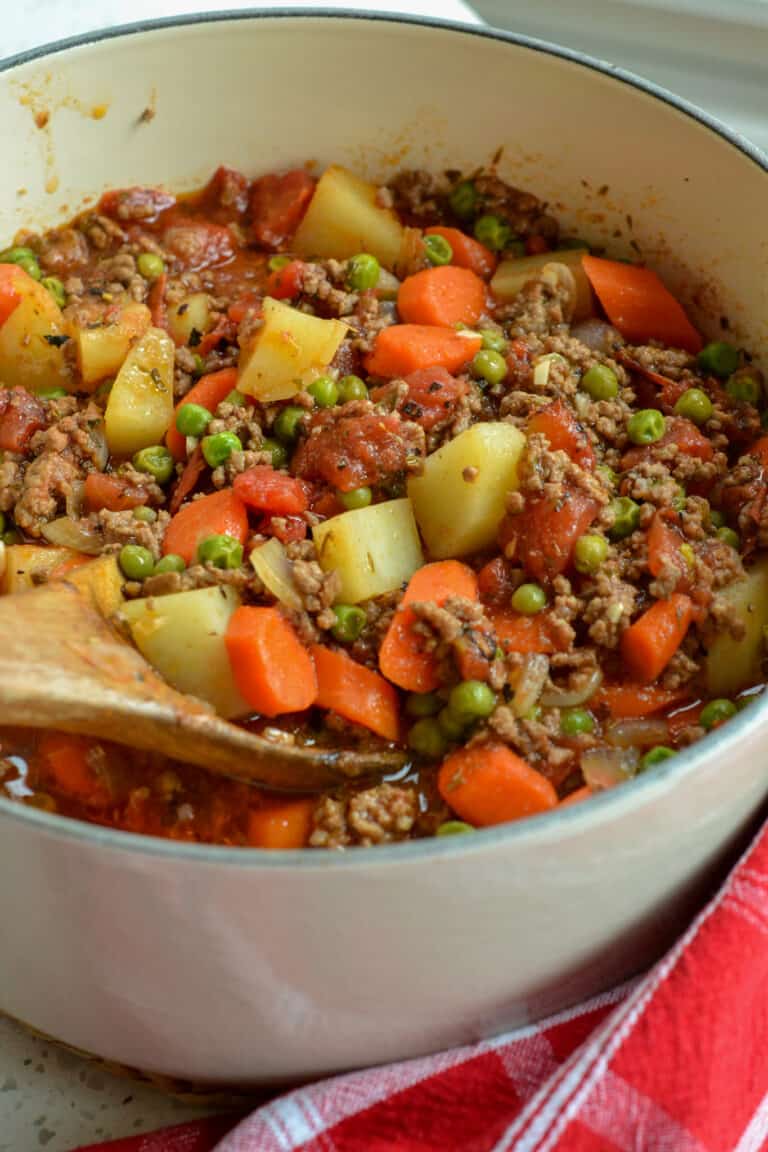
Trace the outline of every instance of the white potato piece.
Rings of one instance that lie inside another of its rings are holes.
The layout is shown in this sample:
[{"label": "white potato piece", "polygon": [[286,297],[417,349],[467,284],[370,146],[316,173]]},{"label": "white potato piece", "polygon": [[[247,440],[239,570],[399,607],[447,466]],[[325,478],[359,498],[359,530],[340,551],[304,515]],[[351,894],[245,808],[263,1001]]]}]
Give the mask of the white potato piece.
[{"label": "white potato piece", "polygon": [[151,325],[151,313],[144,304],[134,303],[124,308],[115,322],[94,327],[73,327],[72,334],[76,347],[78,366],[84,387],[89,390],[105,379],[116,374],[120,369],[127,356],[133,341],[144,334]]},{"label": "white potato piece", "polygon": [[313,536],[320,564],[325,571],[337,570],[341,578],[340,602],[354,604],[394,590],[407,582],[416,570],[425,564],[411,502],[407,497],[343,513],[315,526]]},{"label": "white potato piece", "polygon": [[757,682],[760,678],[762,660],[765,650],[764,628],[768,625],[768,556],[748,570],[747,578],[728,587],[719,594],[719,599],[730,603],[745,626],[745,635],[738,641],[726,631],[716,636],[709,648],[704,667],[707,691],[713,697],[728,697]]},{"label": "white potato piece", "polygon": [[[57,387],[74,388],[74,381],[65,358],[63,347],[67,340],[68,333],[61,310],[51,294],[40,282],[36,281],[20,267],[12,266],[12,270],[2,273],[3,298],[14,293],[21,299],[0,326],[0,381],[8,387],[21,386],[31,391]],[[3,265],[2,269],[9,270],[11,266]]]},{"label": "white potato piece", "polygon": [[320,318],[303,313],[279,301],[266,296],[263,306],[263,324],[256,331],[252,340],[241,352],[237,387],[239,391],[257,398],[264,403],[270,403],[292,397],[331,363],[348,329],[348,325],[340,321]]},{"label": "white potato piece", "polygon": [[110,617],[118,610],[123,601],[123,589],[124,579],[115,555],[105,555],[84,564],[71,571],[64,574],[62,578],[79,588],[86,590],[91,594],[94,603],[104,617]]},{"label": "white potato piece", "polygon": [[574,310],[572,320],[577,322],[587,318],[594,313],[592,290],[581,262],[582,256],[588,253],[586,249],[565,249],[500,262],[490,284],[494,297],[500,302],[507,302],[515,298],[527,282],[538,278],[547,264],[563,264],[569,268],[574,277],[576,293]]},{"label": "white potato piece", "polygon": [[161,443],[173,417],[174,405],[173,385],[175,348],[172,340],[163,329],[150,327],[132,348],[125,360],[110,392],[105,414],[105,427],[110,453],[119,456],[131,455],[142,448]]},{"label": "white potato piece", "polygon": [[411,477],[408,482],[408,492],[417,521],[431,558],[438,559],[459,557],[481,550],[493,543],[505,511],[505,495],[518,488],[518,464],[525,445],[525,437],[519,429],[507,423],[492,422],[474,425],[425,459],[423,475]]},{"label": "white potato piece", "polygon": [[5,546],[5,566],[0,585],[0,594],[12,594],[27,591],[46,581],[54,570],[64,563],[78,558],[78,554],[69,548],[22,544]]},{"label": "white potato piece", "polygon": [[133,640],[139,650],[168,683],[179,691],[193,695],[210,703],[219,715],[229,718],[245,715],[253,711],[239,694],[231,670],[224,639],[230,618],[240,602],[237,592],[229,587],[212,587],[125,602],[119,614],[129,624]]},{"label": "white potato piece", "polygon": [[377,187],[339,166],[331,166],[324,173],[318,183],[308,209],[294,237],[293,246],[298,254],[308,257],[331,257],[342,259],[364,252],[374,255],[386,267],[392,271],[398,259],[404,230],[394,211],[377,204]]},{"label": "white potato piece", "polygon": [[179,346],[188,344],[193,331],[203,334],[207,332],[210,327],[210,303],[208,294],[204,292],[197,292],[189,295],[168,310],[168,329],[176,345]]}]

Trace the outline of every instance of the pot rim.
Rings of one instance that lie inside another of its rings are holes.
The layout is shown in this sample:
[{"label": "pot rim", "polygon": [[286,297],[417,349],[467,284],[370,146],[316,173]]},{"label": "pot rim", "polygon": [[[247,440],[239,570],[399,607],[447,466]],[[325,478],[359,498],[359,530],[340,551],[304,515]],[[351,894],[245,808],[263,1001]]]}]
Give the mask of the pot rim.
[{"label": "pot rim", "polygon": [[[313,871],[407,864],[413,861],[490,851],[510,841],[557,840],[561,831],[587,833],[590,825],[611,821],[691,774],[710,756],[726,761],[768,719],[768,691],[716,732],[624,784],[593,796],[587,804],[577,804],[518,821],[477,830],[466,836],[425,839],[340,852],[297,850],[275,852],[259,849],[182,842],[122,831],[42,811],[0,796],[0,818],[10,818],[45,833],[120,852],[131,852],[152,857],[167,857],[214,866],[221,865],[272,870],[284,869]],[[726,141],[768,174],[768,153],[708,113],[657,84],[611,63],[543,40],[490,27],[428,17],[319,8],[267,10],[246,9],[184,14],[129,23],[53,41],[0,60],[0,73],[77,48],[132,36],[206,24],[282,20],[387,23],[401,26],[436,30],[505,43],[549,55],[597,72],[663,102]]]}]

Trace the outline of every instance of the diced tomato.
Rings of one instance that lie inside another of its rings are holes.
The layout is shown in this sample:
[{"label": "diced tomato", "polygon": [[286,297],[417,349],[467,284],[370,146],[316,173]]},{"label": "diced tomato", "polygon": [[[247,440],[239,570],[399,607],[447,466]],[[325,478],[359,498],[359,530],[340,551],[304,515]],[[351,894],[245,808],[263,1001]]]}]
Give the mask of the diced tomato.
[{"label": "diced tomato", "polygon": [[286,544],[305,539],[308,531],[308,523],[300,516],[286,515],[288,516],[268,516],[263,518],[259,525],[259,532],[265,535],[277,538],[281,543]]},{"label": "diced tomato", "polygon": [[[405,419],[418,423],[427,431],[451,420],[455,413],[461,400],[470,391],[467,382],[453,376],[442,367],[416,370],[404,378],[409,392],[398,404],[397,409]],[[388,390],[386,385],[372,391],[371,398],[375,401]]]},{"label": "diced tomato", "polygon": [[197,348],[198,355],[204,357],[217,348],[224,341],[231,343],[236,342],[238,331],[238,325],[228,314],[223,314],[217,322],[214,328],[203,336]]},{"label": "diced tomato", "polygon": [[149,499],[149,489],[117,475],[92,472],[86,476],[84,491],[85,505],[89,512],[97,512],[103,509],[111,511],[126,511],[146,504]]},{"label": "diced tomato", "polygon": [[387,477],[405,470],[408,457],[408,446],[401,433],[401,421],[398,415],[369,415],[358,417],[337,415],[330,411],[317,413],[312,420],[311,433],[298,448],[293,460],[293,469],[297,475],[310,479],[322,480],[331,486],[343,492],[382,482]]},{"label": "diced tomato", "polygon": [[303,168],[280,174],[269,174],[256,181],[252,187],[250,201],[253,235],[257,243],[269,249],[277,249],[296,231],[314,193],[315,181]]},{"label": "diced tomato", "polygon": [[247,292],[232,302],[227,309],[227,317],[236,324],[240,324],[249,313],[260,314],[262,307],[262,296],[255,292]]},{"label": "diced tomato", "polygon": [[532,416],[528,424],[528,432],[545,435],[552,450],[564,450],[573,461],[588,470],[592,470],[596,462],[595,454],[586,432],[573,413],[561,400],[557,400]]},{"label": "diced tomato", "polygon": [[24,453],[32,436],[39,430],[45,427],[46,421],[45,410],[41,402],[34,396],[21,387],[10,389],[0,389],[0,450],[20,454]]},{"label": "diced tomato", "polygon": [[248,207],[250,182],[241,172],[226,166],[220,166],[214,173],[207,185],[195,199],[195,207],[216,220],[226,221],[244,215]]},{"label": "diced tomato", "polygon": [[319,492],[314,493],[311,498],[310,505],[311,511],[317,516],[327,519],[342,512],[343,508],[339,501],[335,492],[323,487]]},{"label": "diced tomato", "polygon": [[267,465],[255,465],[236,477],[233,484],[234,493],[249,508],[276,516],[288,516],[300,514],[308,508],[308,498],[304,487],[300,481],[284,472],[278,471]]},{"label": "diced tomato", "polygon": [[648,459],[653,457],[655,449],[672,443],[676,444],[681,452],[704,461],[711,461],[714,451],[711,441],[689,420],[679,417],[668,417],[666,430],[663,436],[652,445],[634,447],[625,452],[621,461],[621,468],[625,471],[633,468]]},{"label": "diced tomato", "polygon": [[266,294],[277,299],[292,299],[298,296],[301,291],[304,271],[304,263],[299,260],[293,260],[288,264],[270,273],[267,281]]},{"label": "diced tomato", "polygon": [[552,654],[568,646],[558,640],[558,635],[550,612],[545,611],[533,616],[525,616],[508,609],[495,609],[489,614],[498,642],[504,652]]},{"label": "diced tomato", "polygon": [[512,565],[502,556],[498,556],[484,565],[478,573],[478,585],[480,598],[486,605],[499,606],[508,604],[516,586],[512,573]]},{"label": "diced tomato", "polygon": [[572,490],[557,500],[544,496],[528,501],[524,513],[505,517],[500,530],[500,544],[505,549],[514,542],[514,557],[534,579],[547,581],[564,571],[570,565],[576,540],[588,529],[600,510],[600,504],[582,491]]},{"label": "diced tomato", "polygon": [[174,211],[163,231],[163,245],[179,262],[188,272],[221,264],[232,258],[234,254],[234,243],[232,234],[227,226],[215,224],[201,218]]}]

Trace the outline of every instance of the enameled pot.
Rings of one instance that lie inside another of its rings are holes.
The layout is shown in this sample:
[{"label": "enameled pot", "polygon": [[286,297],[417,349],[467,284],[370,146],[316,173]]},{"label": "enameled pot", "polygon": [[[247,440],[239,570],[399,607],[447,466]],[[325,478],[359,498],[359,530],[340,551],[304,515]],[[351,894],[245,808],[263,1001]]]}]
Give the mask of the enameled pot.
[{"label": "enameled pot", "polygon": [[[768,701],[751,706],[715,735],[632,782],[583,805],[465,837],[330,854],[276,853],[191,846],[108,831],[0,801],[0,1009],[57,1038],[121,1064],[203,1083],[278,1081],[421,1054],[530,1021],[622,980],[654,959],[691,915],[753,823],[768,792]],[[500,175],[547,198],[570,232],[643,254],[683,297],[710,338],[724,329],[756,350],[768,347],[768,181],[765,158],[724,130],[662,92],[594,61],[499,33],[394,19],[329,15],[237,15],[175,21],[64,44],[8,62],[0,74],[0,236],[10,239],[19,226],[53,224],[107,187],[161,181],[176,189],[199,185],[219,162],[257,173],[305,162],[339,162],[378,178],[403,165],[471,169],[500,153]]]}]

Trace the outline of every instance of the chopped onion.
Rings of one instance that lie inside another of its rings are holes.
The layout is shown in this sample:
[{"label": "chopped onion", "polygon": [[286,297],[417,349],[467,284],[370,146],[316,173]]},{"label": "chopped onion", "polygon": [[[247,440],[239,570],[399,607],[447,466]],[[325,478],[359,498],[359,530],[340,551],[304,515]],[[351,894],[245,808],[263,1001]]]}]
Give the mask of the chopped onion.
[{"label": "chopped onion", "polygon": [[86,521],[72,519],[68,516],[64,516],[45,524],[41,528],[42,534],[49,543],[59,547],[69,548],[75,551],[89,555],[100,555],[103,545],[103,539],[100,533],[88,525]]},{"label": "chopped onion", "polygon": [[549,660],[545,655],[533,653],[526,656],[523,662],[510,678],[510,682],[514,693],[511,705],[512,711],[516,717],[523,717],[528,714],[538,701],[549,674]]},{"label": "chopped onion", "polygon": [[70,489],[65,498],[65,505],[67,516],[72,519],[76,519],[81,515],[84,496],[85,483],[81,480],[76,480],[71,483]]},{"label": "chopped onion", "polygon": [[644,748],[666,743],[669,739],[669,730],[667,721],[662,717],[646,717],[630,718],[611,721],[605,726],[605,737],[610,744],[621,748],[640,747]]},{"label": "chopped onion", "polygon": [[605,353],[609,352],[616,343],[620,343],[622,338],[617,330],[602,320],[592,318],[579,322],[571,328],[571,336],[594,351]]},{"label": "chopped onion", "polygon": [[598,791],[611,788],[618,784],[625,782],[636,774],[640,757],[636,748],[609,748],[601,747],[590,749],[581,754],[580,765],[585,781],[591,789]]},{"label": "chopped onion", "polygon": [[582,687],[578,690],[566,691],[553,688],[543,693],[541,697],[541,703],[547,707],[567,708],[582,705],[592,697],[602,683],[603,675],[601,669],[595,666]]},{"label": "chopped onion", "polygon": [[391,272],[384,268],[381,268],[378,280],[374,290],[375,294],[380,300],[389,301],[396,300],[400,285],[400,281]]},{"label": "chopped onion", "polygon": [[551,368],[554,363],[559,362],[568,365],[566,359],[561,355],[557,353],[550,353],[541,356],[536,359],[534,363],[533,382],[534,387],[542,390],[547,387],[549,379]]},{"label": "chopped onion", "polygon": [[250,555],[251,564],[264,585],[278,601],[287,607],[297,611],[302,610],[302,601],[295,586],[292,569],[283,545],[278,539],[272,538],[252,551]]},{"label": "chopped onion", "polygon": [[102,420],[95,423],[89,428],[89,433],[94,452],[94,461],[99,471],[105,471],[109,457],[109,453],[104,422]]}]

